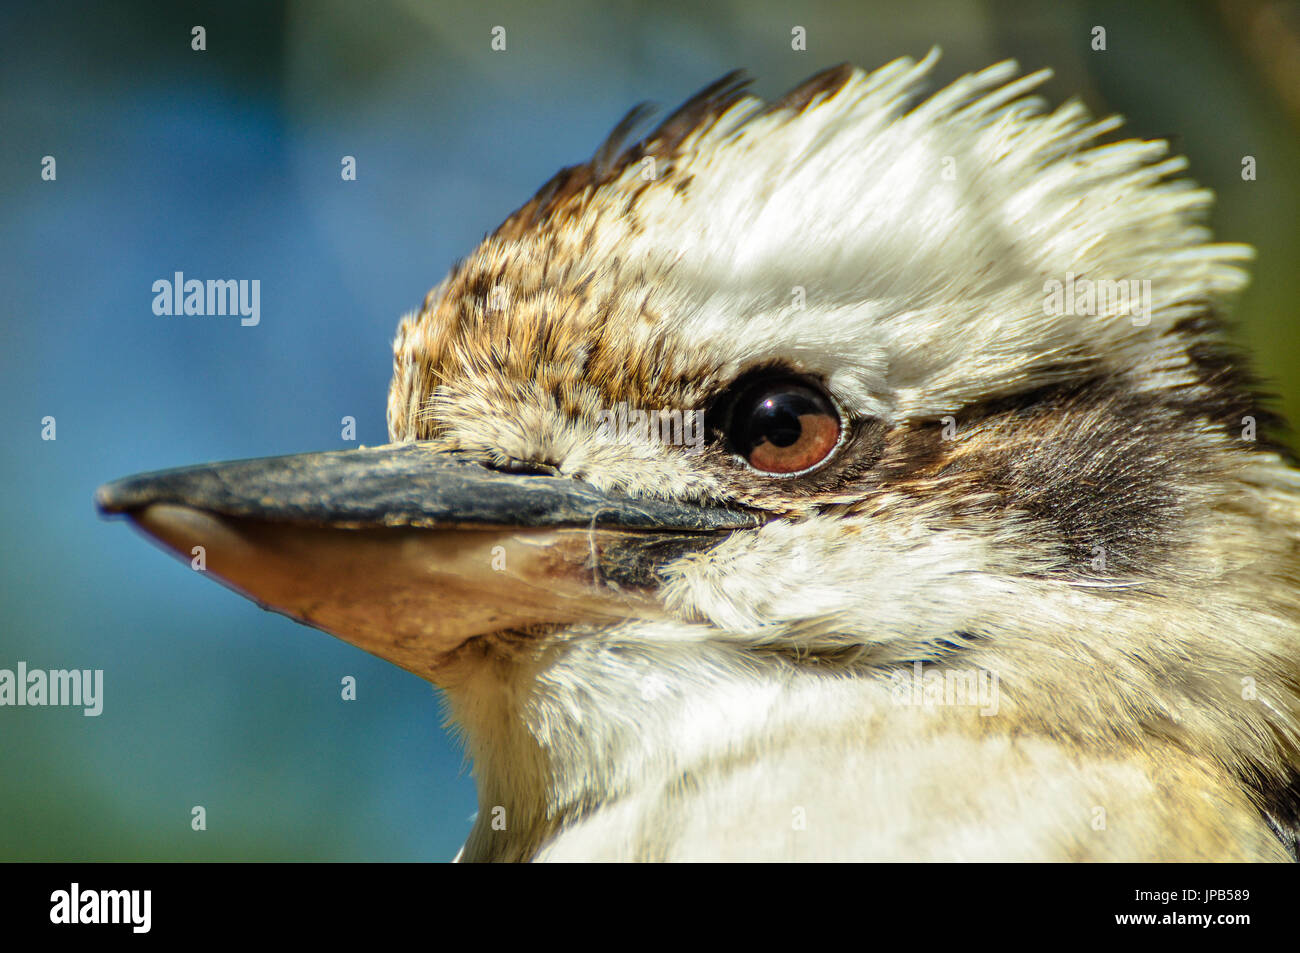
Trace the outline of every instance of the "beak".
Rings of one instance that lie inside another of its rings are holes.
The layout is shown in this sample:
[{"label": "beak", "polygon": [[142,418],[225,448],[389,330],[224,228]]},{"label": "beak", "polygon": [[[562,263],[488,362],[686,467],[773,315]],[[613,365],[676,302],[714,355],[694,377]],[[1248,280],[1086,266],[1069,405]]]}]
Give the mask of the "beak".
[{"label": "beak", "polygon": [[656,593],[659,567],[672,558],[716,542],[721,533],[760,525],[752,513],[604,493],[568,477],[506,474],[415,442],[380,447],[230,462],[143,474],[99,487],[95,502],[105,515],[123,515],[189,563],[263,606],[325,631],[430,680],[450,654],[474,636],[539,624],[567,624],[663,615]]}]

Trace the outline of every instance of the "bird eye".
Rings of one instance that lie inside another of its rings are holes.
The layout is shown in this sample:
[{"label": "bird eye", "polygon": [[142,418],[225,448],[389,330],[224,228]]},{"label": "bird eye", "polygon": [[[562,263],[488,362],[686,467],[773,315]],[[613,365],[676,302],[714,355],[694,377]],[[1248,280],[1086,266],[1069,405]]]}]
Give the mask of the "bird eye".
[{"label": "bird eye", "polygon": [[787,379],[778,381],[765,380],[743,390],[732,405],[728,430],[728,439],[732,449],[741,456],[757,471],[775,474],[795,474],[812,469],[828,459],[840,442],[841,426],[839,414],[827,396],[807,382]]}]

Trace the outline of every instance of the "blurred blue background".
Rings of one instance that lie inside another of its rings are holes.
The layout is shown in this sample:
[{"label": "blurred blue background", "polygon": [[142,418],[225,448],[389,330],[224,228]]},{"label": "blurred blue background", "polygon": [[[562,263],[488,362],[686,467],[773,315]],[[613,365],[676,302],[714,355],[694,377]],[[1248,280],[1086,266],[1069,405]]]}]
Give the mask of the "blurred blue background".
[{"label": "blurred blue background", "polygon": [[[393,329],[449,267],[562,165],[584,160],[631,104],[648,99],[669,108],[729,69],[748,68],[761,95],[773,97],[813,72],[846,59],[866,67],[942,45],[941,81],[1012,55],[1027,68],[1055,67],[1050,99],[1079,95],[1096,111],[1127,114],[1130,134],[1173,137],[1198,179],[1219,191],[1218,236],[1258,246],[1255,281],[1234,312],[1283,411],[1300,418],[1300,323],[1295,321],[1300,250],[1300,62],[1295,4],[726,2],[706,5],[354,2],[6,5],[0,15],[1,318],[0,406],[10,438],[0,459],[0,667],[103,668],[104,714],[88,719],[77,709],[0,708],[0,860],[448,860],[456,853],[475,809],[473,786],[433,690],[414,676],[245,601],[154,549],[123,524],[99,521],[90,501],[98,483],[135,472],[203,461],[343,447],[340,418],[356,417],[358,443],[382,443]],[[191,277],[261,279],[261,324],[245,328],[235,318],[154,316],[152,283],[178,270]],[[1241,156],[1257,157],[1258,181],[1241,181]],[[342,676],[357,677],[357,701],[340,700]],[[207,808],[207,831],[191,831],[191,806]],[[1092,26],[1107,28],[1107,52],[1090,49]],[[357,157],[357,181],[340,179],[342,156]],[[807,28],[807,51],[790,49],[794,25]],[[207,51],[191,50],[192,26],[205,26]],[[506,51],[490,49],[492,27],[506,27]],[[57,418],[57,441],[41,440],[43,417]],[[44,155],[57,160],[55,181],[40,178]]]}]

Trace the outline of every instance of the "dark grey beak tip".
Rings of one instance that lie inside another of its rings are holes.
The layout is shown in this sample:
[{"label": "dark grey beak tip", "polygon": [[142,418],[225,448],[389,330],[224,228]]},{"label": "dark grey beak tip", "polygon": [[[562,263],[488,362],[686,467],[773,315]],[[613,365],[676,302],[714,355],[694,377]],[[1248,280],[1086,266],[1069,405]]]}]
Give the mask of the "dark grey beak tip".
[{"label": "dark grey beak tip", "polygon": [[132,491],[133,478],[129,478],[101,485],[94,493],[94,504],[100,516],[106,518],[113,518],[129,514],[131,510],[137,508],[133,504],[133,500],[136,495]]}]

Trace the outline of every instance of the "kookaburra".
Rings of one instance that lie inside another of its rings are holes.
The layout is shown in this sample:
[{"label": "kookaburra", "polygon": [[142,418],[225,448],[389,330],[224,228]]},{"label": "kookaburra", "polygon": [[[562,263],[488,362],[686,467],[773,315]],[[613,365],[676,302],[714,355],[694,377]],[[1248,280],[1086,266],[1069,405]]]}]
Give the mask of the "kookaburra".
[{"label": "kookaburra", "polygon": [[1046,77],[1004,62],[925,95],[934,54],[867,72],[845,66],[820,73],[771,104],[753,98],[736,74],[714,83],[633,144],[636,110],[587,163],[563,170],[459,264],[397,331],[386,446],[189,468],[122,480],[98,491],[102,510],[125,515],[187,560],[202,546],[208,572],[262,605],[338,636],[439,685],[474,766],[480,809],[463,860],[1246,860],[1284,860],[1295,853],[1300,770],[1300,478],[1268,438],[1270,419],[1219,326],[1222,300],[1245,284],[1249,247],[1213,243],[1202,220],[1212,201],[1161,141],[1098,142],[1119,120],[1093,118],[1075,101],[1050,111],[1032,92]]}]

